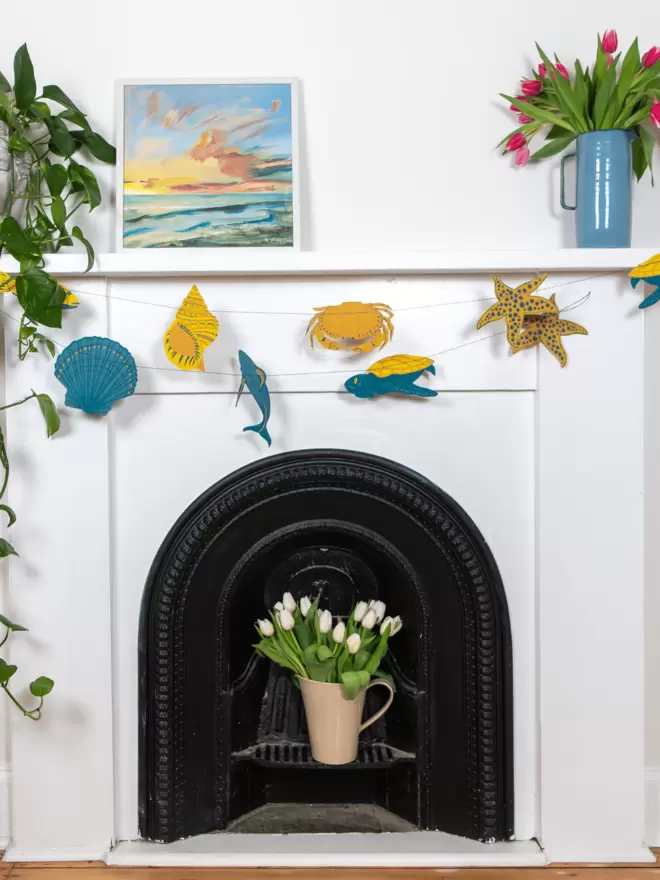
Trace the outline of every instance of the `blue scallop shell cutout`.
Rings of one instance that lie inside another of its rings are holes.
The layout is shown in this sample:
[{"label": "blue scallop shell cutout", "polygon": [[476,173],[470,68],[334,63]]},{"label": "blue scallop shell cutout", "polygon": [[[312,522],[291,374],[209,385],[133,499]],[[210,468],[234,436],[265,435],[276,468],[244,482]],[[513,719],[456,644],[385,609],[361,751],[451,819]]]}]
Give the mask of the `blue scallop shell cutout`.
[{"label": "blue scallop shell cutout", "polygon": [[78,408],[89,414],[107,415],[115,401],[130,396],[134,393],[138,377],[136,364],[130,352],[116,341],[102,337],[86,337],[74,341],[62,351],[55,364],[55,377],[66,387],[65,405],[72,408]]}]

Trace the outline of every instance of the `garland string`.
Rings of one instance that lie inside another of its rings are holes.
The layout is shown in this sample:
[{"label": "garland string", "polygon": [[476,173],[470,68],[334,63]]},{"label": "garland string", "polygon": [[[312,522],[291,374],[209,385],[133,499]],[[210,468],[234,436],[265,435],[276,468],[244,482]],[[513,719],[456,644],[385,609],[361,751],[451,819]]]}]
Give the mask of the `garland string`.
[{"label": "garland string", "polygon": [[[348,374],[353,373],[355,366],[349,369],[339,370],[307,371],[286,373],[268,373],[268,378],[278,378],[303,376]],[[489,339],[504,335],[507,331],[501,331],[484,337],[480,337],[428,355],[434,358]],[[218,376],[242,379],[242,374],[238,373],[217,371],[197,371],[197,375],[208,376]],[[142,370],[169,371],[180,375],[184,372],[175,367],[141,365],[137,364],[137,369]],[[560,313],[567,312],[585,304],[591,296],[591,292],[588,293],[561,309]],[[0,309],[0,314],[20,324],[19,320],[5,311]],[[68,345],[56,340],[51,340],[58,348],[63,349]],[[285,314],[283,313],[269,313],[273,314]]]}]

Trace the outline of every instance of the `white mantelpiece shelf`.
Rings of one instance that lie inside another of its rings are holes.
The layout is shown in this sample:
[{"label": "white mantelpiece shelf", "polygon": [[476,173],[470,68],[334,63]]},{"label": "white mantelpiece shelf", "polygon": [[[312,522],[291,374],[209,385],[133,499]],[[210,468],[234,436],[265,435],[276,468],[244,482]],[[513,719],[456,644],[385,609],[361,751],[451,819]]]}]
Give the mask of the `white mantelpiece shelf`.
[{"label": "white mantelpiece shelf", "polygon": [[[188,276],[263,276],[428,275],[536,272],[595,273],[613,271],[626,272],[655,254],[654,249],[584,249],[385,252],[331,252],[268,250],[239,250],[235,251],[207,250],[154,249],[135,252],[97,254],[96,261],[88,276],[109,277]],[[46,269],[57,276],[68,277],[83,275],[87,261],[83,254],[56,254],[46,260]],[[0,271],[14,273],[19,270],[17,263],[8,257],[0,260]]]}]

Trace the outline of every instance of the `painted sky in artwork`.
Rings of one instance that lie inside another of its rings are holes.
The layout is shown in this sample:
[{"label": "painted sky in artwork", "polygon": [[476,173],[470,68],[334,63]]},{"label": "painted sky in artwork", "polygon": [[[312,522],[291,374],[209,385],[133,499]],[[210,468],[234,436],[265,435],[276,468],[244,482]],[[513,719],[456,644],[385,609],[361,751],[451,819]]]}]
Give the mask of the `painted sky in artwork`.
[{"label": "painted sky in artwork", "polygon": [[155,84],[125,86],[125,134],[124,189],[125,193],[155,195],[231,193],[291,193],[292,175],[291,84]]}]

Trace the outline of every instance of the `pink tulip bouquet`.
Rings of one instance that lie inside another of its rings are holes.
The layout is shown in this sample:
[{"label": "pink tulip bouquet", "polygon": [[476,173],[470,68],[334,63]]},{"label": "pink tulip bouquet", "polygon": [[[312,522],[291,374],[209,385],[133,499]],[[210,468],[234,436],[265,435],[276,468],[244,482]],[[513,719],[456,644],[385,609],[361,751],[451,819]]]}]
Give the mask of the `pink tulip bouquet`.
[{"label": "pink tulip bouquet", "polygon": [[[518,96],[502,95],[518,117],[520,125],[500,143],[505,145],[504,153],[515,153],[516,166],[523,166],[531,159],[544,159],[559,153],[569,146],[579,134],[598,130],[617,129],[629,130],[637,136],[633,144],[633,168],[638,180],[651,166],[656,139],[649,123],[660,129],[660,47],[654,46],[640,56],[638,40],[634,40],[623,59],[617,54],[618,38],[615,31],[607,30],[598,40],[596,60],[592,67],[583,67],[579,60],[575,61],[573,75],[556,57],[554,64],[537,44],[541,61],[531,79],[523,79]],[[545,143],[534,153],[530,153],[530,143],[537,134],[545,137]]]}]

